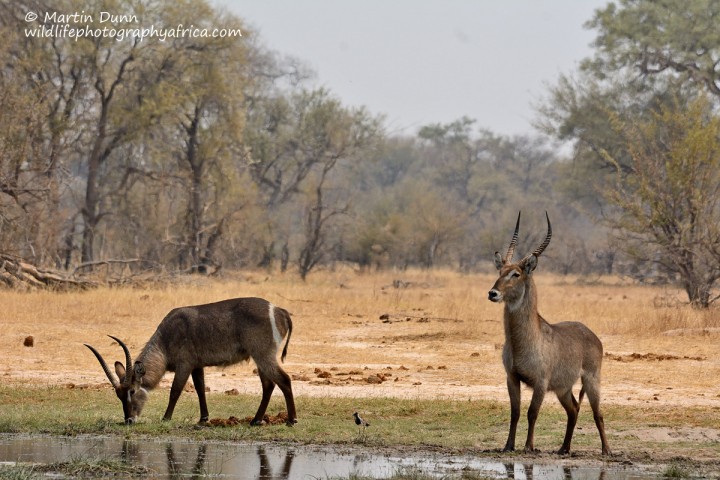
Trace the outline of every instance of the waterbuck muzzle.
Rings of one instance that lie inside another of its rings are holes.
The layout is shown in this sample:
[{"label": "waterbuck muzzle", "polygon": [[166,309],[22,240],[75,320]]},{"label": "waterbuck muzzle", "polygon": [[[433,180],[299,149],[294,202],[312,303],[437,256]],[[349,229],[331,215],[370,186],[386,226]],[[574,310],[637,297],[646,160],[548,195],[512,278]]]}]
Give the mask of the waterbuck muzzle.
[{"label": "waterbuck muzzle", "polygon": [[132,369],[132,359],[128,348],[121,340],[116,337],[108,335],[121,346],[125,354],[125,366],[120,362],[115,362],[115,371],[117,378],[113,374],[105,361],[101,355],[95,348],[87,344],[83,344],[93,352],[114,389],[117,396],[122,403],[125,423],[129,425],[134,424],[141,413],[148,396],[147,391],[141,387],[142,377],[145,372],[144,366],[137,361]]}]

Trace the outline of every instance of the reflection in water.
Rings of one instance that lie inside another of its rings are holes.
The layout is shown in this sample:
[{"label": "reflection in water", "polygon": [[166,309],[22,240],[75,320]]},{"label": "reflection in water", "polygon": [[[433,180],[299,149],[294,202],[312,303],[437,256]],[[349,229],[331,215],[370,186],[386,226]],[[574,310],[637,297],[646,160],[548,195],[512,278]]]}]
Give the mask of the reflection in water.
[{"label": "reflection in water", "polygon": [[260,471],[257,477],[258,480],[283,480],[289,478],[290,469],[294,458],[294,450],[287,450],[285,453],[285,457],[282,468],[279,474],[274,475],[267,455],[263,446],[258,446],[257,453],[260,460]]},{"label": "reflection in water", "polygon": [[375,454],[349,447],[289,446],[270,444],[252,444],[248,443],[132,440],[109,437],[84,436],[73,438],[0,435],[0,462],[33,462],[46,464],[65,461],[74,458],[115,458],[130,465],[142,465],[151,470],[153,478],[205,478],[212,476],[237,479],[260,480],[362,476],[372,478],[388,478],[406,469],[437,477],[473,472],[491,478],[501,478],[545,480],[626,480],[651,477],[645,472],[608,467],[601,462],[583,467],[569,467],[557,461],[543,459],[544,463],[526,464],[511,462],[503,463],[473,456],[444,456],[431,452],[414,452],[404,456]]},{"label": "reflection in water", "polygon": [[497,478],[505,478],[521,480],[541,479],[544,480],[564,480],[568,479],[577,480],[599,480],[622,479],[626,480],[651,478],[654,476],[644,472],[635,472],[624,470],[610,471],[605,468],[579,467],[570,467],[566,465],[544,463],[540,464],[504,463],[505,471]]},{"label": "reflection in water", "polygon": [[125,439],[122,444],[120,455],[120,460],[125,464],[132,464],[134,460],[138,458],[138,443],[130,441]]},{"label": "reflection in water", "polygon": [[192,468],[191,472],[185,472],[180,461],[176,460],[173,444],[171,443],[167,443],[165,448],[167,457],[167,465],[168,473],[171,479],[188,478],[196,479],[205,476],[207,476],[204,467],[207,450],[207,444],[204,443],[199,445],[196,458]]}]

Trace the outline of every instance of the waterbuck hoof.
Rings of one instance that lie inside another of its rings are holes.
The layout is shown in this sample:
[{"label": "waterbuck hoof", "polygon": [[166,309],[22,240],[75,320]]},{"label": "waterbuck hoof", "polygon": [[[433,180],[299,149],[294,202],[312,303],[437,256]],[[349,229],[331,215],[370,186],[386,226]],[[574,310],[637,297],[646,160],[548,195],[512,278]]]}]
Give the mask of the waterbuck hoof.
[{"label": "waterbuck hoof", "polygon": [[253,419],[250,423],[250,426],[261,426],[263,422],[262,420]]},{"label": "waterbuck hoof", "polygon": [[502,452],[514,452],[515,449],[514,446],[505,446],[502,450]]},{"label": "waterbuck hoof", "polygon": [[286,423],[286,426],[291,427],[298,423],[298,420],[296,419],[288,419]]},{"label": "waterbuck hoof", "polygon": [[568,448],[563,447],[559,449],[557,453],[559,455],[569,455],[570,453],[570,449]]}]

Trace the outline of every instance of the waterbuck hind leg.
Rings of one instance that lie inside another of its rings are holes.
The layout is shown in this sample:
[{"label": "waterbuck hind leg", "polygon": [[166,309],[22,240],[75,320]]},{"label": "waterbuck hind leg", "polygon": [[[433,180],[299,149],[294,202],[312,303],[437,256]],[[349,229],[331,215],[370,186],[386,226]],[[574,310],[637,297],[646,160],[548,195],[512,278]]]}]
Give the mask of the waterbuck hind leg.
[{"label": "waterbuck hind leg", "polygon": [[276,379],[276,383],[281,390],[285,398],[287,410],[288,410],[288,418],[287,425],[291,426],[297,423],[297,418],[294,397],[292,391],[291,380],[289,376],[282,368],[278,367],[277,370],[278,378]]},{"label": "waterbuck hind leg", "polygon": [[514,451],[517,426],[520,416],[520,403],[521,399],[520,380],[513,376],[507,376],[507,384],[511,407],[511,417],[509,433],[507,441],[503,451],[507,452],[510,451]]},{"label": "waterbuck hind leg", "polygon": [[200,419],[198,423],[199,425],[203,425],[207,423],[209,419],[209,414],[206,402],[204,375],[204,368],[197,368],[191,372],[194,386],[198,397],[200,409]]},{"label": "waterbuck hind leg", "polygon": [[602,451],[602,455],[611,455],[611,453],[604,429],[604,420],[602,415],[598,412],[596,415],[594,412],[594,419],[601,439]]},{"label": "waterbuck hind leg", "polygon": [[163,421],[167,421],[171,420],[175,406],[186,384],[191,372],[185,368],[181,367],[176,370],[174,378],[172,383],[168,405],[165,413],[163,417]]},{"label": "waterbuck hind leg", "polygon": [[603,455],[611,455],[611,453],[604,429],[604,419],[600,409],[600,394],[599,379],[587,376],[582,378],[583,386],[588,398],[593,414],[594,420],[600,436]]},{"label": "waterbuck hind leg", "polygon": [[569,453],[574,429],[576,425],[579,412],[579,404],[573,395],[572,390],[569,390],[563,394],[558,394],[558,398],[561,404],[564,408],[567,414],[567,423],[566,432],[563,443],[557,454],[564,455]]},{"label": "waterbuck hind leg", "polygon": [[285,398],[288,417],[287,425],[292,427],[297,421],[296,410],[291,385],[291,378],[278,366],[276,365],[265,369],[258,368],[259,375],[263,386],[263,395],[261,403],[255,416],[251,423],[253,425],[259,425],[262,421],[275,386],[276,385],[280,388]]},{"label": "waterbuck hind leg", "polygon": [[262,398],[258,409],[253,419],[250,424],[254,426],[261,425],[275,386],[274,382],[267,377],[263,371],[258,368],[258,372],[262,385]]}]

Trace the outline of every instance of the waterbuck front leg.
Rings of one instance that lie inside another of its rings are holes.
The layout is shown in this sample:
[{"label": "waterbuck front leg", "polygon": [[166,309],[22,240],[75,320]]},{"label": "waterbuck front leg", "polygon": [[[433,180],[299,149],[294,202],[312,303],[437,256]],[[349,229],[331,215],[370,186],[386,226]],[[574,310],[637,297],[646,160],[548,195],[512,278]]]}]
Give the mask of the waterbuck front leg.
[{"label": "waterbuck front leg", "polygon": [[558,394],[558,398],[568,415],[566,432],[564,440],[558,454],[562,455],[569,454],[571,442],[579,411],[579,404],[573,395],[572,390],[569,390],[563,394]]},{"label": "waterbuck front leg", "polygon": [[509,435],[503,451],[507,452],[510,451],[514,451],[515,445],[516,430],[520,415],[520,407],[521,397],[520,382],[519,378],[514,375],[508,374],[507,379],[507,384],[511,407],[511,417]]},{"label": "waterbuck front leg", "polygon": [[176,370],[174,378],[171,386],[169,402],[165,413],[163,417],[163,421],[167,421],[171,420],[175,406],[190,376],[191,370],[185,366],[179,366]]},{"label": "waterbuck front leg", "polygon": [[544,384],[541,384],[534,387],[533,394],[527,415],[528,421],[528,433],[525,448],[525,452],[534,452],[534,432],[535,424],[539,414],[539,411],[544,399],[546,389]]},{"label": "waterbuck front leg", "polygon": [[204,369],[200,367],[192,371],[192,377],[194,386],[198,397],[200,408],[200,419],[198,423],[200,425],[205,425],[209,419],[209,414],[206,402],[204,378]]}]

